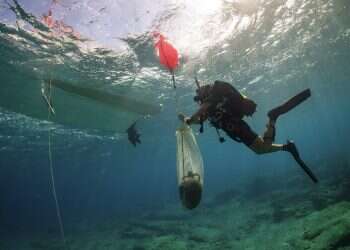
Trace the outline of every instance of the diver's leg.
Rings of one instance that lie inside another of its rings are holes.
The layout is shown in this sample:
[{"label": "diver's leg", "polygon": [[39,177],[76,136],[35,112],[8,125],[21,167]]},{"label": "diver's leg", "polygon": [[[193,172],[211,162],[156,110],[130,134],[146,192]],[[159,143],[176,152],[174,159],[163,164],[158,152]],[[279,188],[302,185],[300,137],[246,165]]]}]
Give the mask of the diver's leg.
[{"label": "diver's leg", "polygon": [[296,159],[300,159],[299,153],[293,141],[288,140],[286,144],[275,144],[271,143],[271,140],[265,140],[265,134],[269,133],[273,133],[271,131],[275,129],[268,128],[264,135],[264,138],[257,136],[257,137],[254,141],[248,148],[252,149],[255,153],[260,154],[270,153],[278,151],[285,151],[291,153],[292,156]]},{"label": "diver's leg", "polygon": [[268,124],[265,126],[267,127],[262,139],[259,135],[257,137],[249,147],[255,152],[259,154],[269,153],[279,151],[286,151],[292,154],[292,155],[295,159],[300,158],[299,153],[294,143],[294,142],[288,140],[286,144],[273,144],[275,137],[275,121],[273,120],[269,120]]},{"label": "diver's leg", "polygon": [[276,133],[275,125],[276,121],[270,119],[266,126],[266,130],[263,135],[263,139],[264,143],[271,144],[274,142]]},{"label": "diver's leg", "polygon": [[249,147],[251,149],[257,154],[263,154],[275,152],[284,150],[284,145],[282,144],[274,144],[267,142],[265,142],[263,138],[259,136],[257,136],[257,137],[254,141]]},{"label": "diver's leg", "polygon": [[287,143],[283,145],[281,144],[271,144],[265,143],[263,139],[262,138],[258,136],[255,140],[252,145],[248,146],[257,154],[263,154],[275,152],[280,151],[285,151],[289,152],[293,156],[295,160],[304,171],[311,179],[314,183],[315,183],[319,182],[317,178],[310,169],[304,162],[300,157],[297,149],[295,145],[292,141],[287,141]]}]

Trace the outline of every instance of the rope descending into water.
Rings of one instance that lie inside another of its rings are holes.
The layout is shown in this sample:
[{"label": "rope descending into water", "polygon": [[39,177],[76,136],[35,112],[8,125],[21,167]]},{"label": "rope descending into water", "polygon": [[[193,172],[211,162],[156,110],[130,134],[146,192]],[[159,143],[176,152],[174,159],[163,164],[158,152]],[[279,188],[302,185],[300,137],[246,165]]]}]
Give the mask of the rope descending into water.
[{"label": "rope descending into water", "polygon": [[[55,185],[54,171],[53,166],[52,155],[52,151],[51,147],[52,143],[51,139],[52,135],[51,132],[51,128],[49,128],[48,133],[48,149],[49,165],[50,169],[52,193],[55,201],[55,205],[57,217],[59,224],[61,237],[64,245],[64,249],[69,249],[67,244],[66,243],[64,228],[61,216],[60,208],[57,196]],[[44,91],[42,91],[44,99],[47,101],[48,107],[48,121],[52,120],[51,119],[51,113],[55,114],[54,110],[51,104],[51,80],[50,80],[48,88],[49,92],[47,97]]]},{"label": "rope descending into water", "polygon": [[173,84],[173,86],[175,93],[175,110],[176,114],[179,114],[179,102],[178,93],[177,91],[175,78],[174,71],[171,71],[172,80]]}]

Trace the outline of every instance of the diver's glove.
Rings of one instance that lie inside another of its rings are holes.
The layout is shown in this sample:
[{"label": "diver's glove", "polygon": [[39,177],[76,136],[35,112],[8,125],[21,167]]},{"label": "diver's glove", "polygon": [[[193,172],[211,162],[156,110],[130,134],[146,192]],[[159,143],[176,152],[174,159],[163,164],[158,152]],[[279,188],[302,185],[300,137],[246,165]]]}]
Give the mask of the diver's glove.
[{"label": "diver's glove", "polygon": [[190,117],[186,117],[183,113],[179,113],[178,115],[178,119],[183,122],[187,124],[188,125],[190,125],[191,119]]},{"label": "diver's glove", "polygon": [[190,125],[192,120],[191,117],[185,117],[184,122],[185,123],[188,125]]}]

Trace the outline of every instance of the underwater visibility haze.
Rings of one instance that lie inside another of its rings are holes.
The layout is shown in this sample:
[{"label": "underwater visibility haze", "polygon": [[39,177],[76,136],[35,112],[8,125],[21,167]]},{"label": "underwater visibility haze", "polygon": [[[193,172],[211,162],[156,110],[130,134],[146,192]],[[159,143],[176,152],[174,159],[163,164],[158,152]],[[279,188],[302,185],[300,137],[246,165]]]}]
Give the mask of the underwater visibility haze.
[{"label": "underwater visibility haze", "polygon": [[[341,250],[350,249],[350,152],[349,148],[350,66],[350,0],[143,0],[118,1],[26,0],[0,0],[0,250],[71,249],[117,250],[230,249]],[[261,136],[268,120],[267,112],[305,89],[311,89],[311,96],[304,102],[279,118],[276,124],[276,143],[284,144],[293,139],[302,158],[319,180],[317,184],[313,183],[289,154],[285,152],[258,155],[243,144],[232,140],[222,131],[225,142],[221,143],[214,128],[205,122],[202,134],[198,125],[191,125],[196,142],[191,147],[200,150],[201,156],[195,160],[203,169],[201,178],[202,190],[200,201],[193,210],[186,209],[180,200],[177,171],[179,137],[176,131],[182,124],[178,117],[179,112],[190,117],[199,107],[193,100],[197,89],[195,77],[204,85],[218,80],[227,82],[257,104],[256,113],[243,119]],[[170,67],[156,43],[160,36],[178,53],[177,63]]]}]

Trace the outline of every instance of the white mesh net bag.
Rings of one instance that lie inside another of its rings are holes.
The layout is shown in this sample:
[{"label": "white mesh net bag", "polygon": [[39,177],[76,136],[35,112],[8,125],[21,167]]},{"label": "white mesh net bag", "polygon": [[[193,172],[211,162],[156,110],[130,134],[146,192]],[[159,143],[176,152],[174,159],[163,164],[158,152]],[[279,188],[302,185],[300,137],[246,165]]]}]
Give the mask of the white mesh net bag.
[{"label": "white mesh net bag", "polygon": [[[200,150],[196,141],[196,139],[190,126],[184,124],[176,130],[177,146],[177,175],[178,183],[180,190],[180,196],[183,203],[186,207],[191,209],[198,205],[201,197],[201,189],[203,185],[203,179],[204,175],[203,162]],[[196,185],[184,185],[191,182]],[[187,193],[183,192],[187,190]],[[184,187],[186,187],[184,191]]]}]

